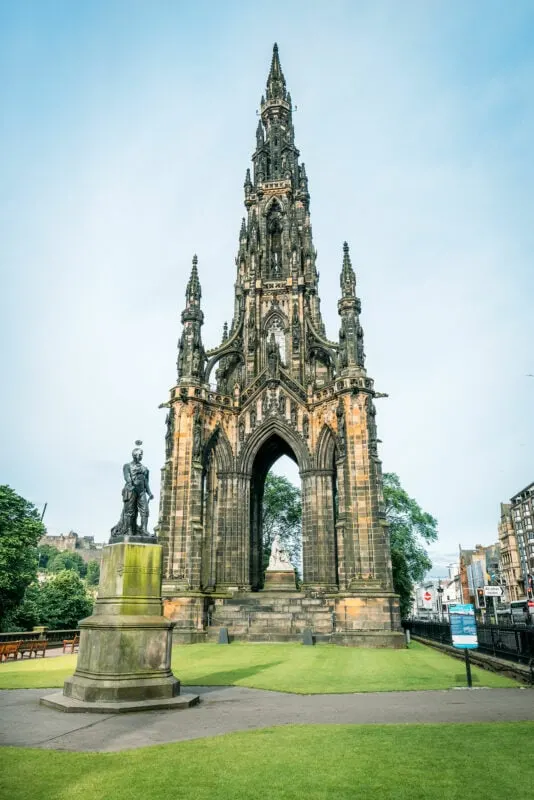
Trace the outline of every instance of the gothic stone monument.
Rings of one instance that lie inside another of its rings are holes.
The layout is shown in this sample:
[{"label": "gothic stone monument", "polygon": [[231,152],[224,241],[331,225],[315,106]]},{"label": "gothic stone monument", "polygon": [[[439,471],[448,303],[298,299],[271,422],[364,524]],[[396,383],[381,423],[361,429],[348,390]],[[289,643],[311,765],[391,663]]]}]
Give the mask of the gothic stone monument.
[{"label": "gothic stone monument", "polygon": [[[180,684],[171,671],[172,622],[163,616],[161,592],[162,570],[162,548],[147,531],[148,502],[151,497],[148,469],[141,463],[143,454],[138,441],[132,455],[132,461],[124,466],[123,510],[119,524],[112,529],[111,544],[103,548],[99,587],[93,615],[80,622],[80,643],[76,671],[64,682],[64,691],[41,699],[43,704],[68,712],[87,711],[113,713],[164,708],[186,708],[199,701],[196,695],[180,696]],[[141,525],[137,526],[138,513]]]},{"label": "gothic stone monument", "polygon": [[[270,638],[297,639],[306,628],[340,643],[402,646],[397,597],[393,591],[388,534],[382,495],[381,463],[378,456],[373,381],[366,372],[359,301],[347,243],[343,247],[338,308],[340,323],[338,341],[328,339],[320,311],[318,277],[309,208],[308,178],[295,143],[291,101],[275,45],[257,129],[252,173],[247,169],[244,187],[246,215],[239,231],[234,312],[230,328],[225,324],[220,345],[206,351],[202,339],[201,291],[196,255],[187,287],[178,354],[178,381],[167,403],[166,461],[163,470],[158,535],[164,549],[164,581],[165,614],[176,623],[175,635],[183,641],[201,640],[225,626],[234,637],[260,639],[268,628]],[[262,499],[266,474],[283,453],[297,462],[302,482],[303,585],[300,592],[270,593],[262,574]]]}]

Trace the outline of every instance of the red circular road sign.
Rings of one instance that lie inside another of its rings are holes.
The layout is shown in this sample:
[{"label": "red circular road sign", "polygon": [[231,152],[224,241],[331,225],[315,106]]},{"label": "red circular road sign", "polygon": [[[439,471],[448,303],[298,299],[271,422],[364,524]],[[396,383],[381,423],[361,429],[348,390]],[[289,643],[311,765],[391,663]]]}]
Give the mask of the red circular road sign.
[{"label": "red circular road sign", "polygon": [[428,602],[432,600],[432,596],[430,592],[428,591],[426,591],[423,596],[425,601]]}]

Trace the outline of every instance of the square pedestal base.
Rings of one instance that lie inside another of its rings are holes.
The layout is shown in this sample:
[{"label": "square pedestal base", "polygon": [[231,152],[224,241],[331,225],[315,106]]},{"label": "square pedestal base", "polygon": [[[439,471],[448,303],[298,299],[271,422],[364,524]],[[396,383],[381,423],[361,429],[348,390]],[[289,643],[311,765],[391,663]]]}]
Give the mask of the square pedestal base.
[{"label": "square pedestal base", "polygon": [[268,592],[275,591],[296,591],[296,586],[295,571],[267,570],[265,574],[265,578],[263,590]]}]

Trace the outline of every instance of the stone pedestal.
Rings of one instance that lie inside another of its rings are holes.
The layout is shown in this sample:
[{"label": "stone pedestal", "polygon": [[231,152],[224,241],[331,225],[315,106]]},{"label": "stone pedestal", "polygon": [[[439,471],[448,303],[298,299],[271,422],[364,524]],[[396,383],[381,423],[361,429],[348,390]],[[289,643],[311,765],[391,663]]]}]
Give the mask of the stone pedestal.
[{"label": "stone pedestal", "polygon": [[279,570],[267,569],[265,573],[265,578],[263,591],[296,591],[296,584],[295,571],[286,569],[284,570]]},{"label": "stone pedestal", "polygon": [[63,693],[44,698],[40,701],[66,711],[138,710],[143,708],[170,707],[184,707],[198,701],[198,697],[190,695],[179,698],[180,684],[171,671],[172,623],[162,615],[161,583],[162,569],[162,546],[155,544],[134,542],[130,540],[106,546],[103,550],[99,588],[93,615],[81,621],[79,653],[75,674],[64,682]]}]

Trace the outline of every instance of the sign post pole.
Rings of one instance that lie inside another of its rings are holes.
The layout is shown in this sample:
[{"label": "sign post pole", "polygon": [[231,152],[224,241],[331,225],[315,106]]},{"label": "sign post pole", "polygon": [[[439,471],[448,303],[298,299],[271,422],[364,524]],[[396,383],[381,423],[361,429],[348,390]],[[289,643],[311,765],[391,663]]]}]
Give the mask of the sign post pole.
[{"label": "sign post pole", "polygon": [[473,604],[457,604],[449,606],[449,614],[453,647],[464,650],[464,654],[466,669],[467,684],[468,688],[472,688],[472,680],[469,650],[478,647],[478,643],[475,616],[475,610]]},{"label": "sign post pole", "polygon": [[465,648],[464,651],[466,671],[467,682],[468,688],[472,688],[472,683],[471,668],[469,654],[469,649]]}]

